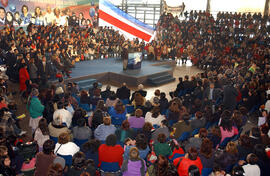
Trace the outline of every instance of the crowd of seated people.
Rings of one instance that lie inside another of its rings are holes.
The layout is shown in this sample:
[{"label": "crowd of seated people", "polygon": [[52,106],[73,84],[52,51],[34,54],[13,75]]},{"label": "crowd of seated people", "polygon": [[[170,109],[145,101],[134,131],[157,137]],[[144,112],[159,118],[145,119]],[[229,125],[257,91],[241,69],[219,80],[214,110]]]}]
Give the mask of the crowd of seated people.
[{"label": "crowd of seated people", "polygon": [[[27,105],[30,115],[29,125],[33,131],[31,135],[25,135],[18,125],[15,108],[9,100],[5,76],[1,77],[0,144],[0,174],[7,176],[23,173],[25,175],[125,175],[173,176],[204,175],[270,175],[268,167],[270,163],[269,148],[270,143],[269,118],[270,81],[269,52],[269,38],[265,37],[269,29],[265,25],[268,19],[259,15],[241,14],[227,14],[219,13],[216,20],[208,13],[195,11],[190,13],[186,20],[180,21],[169,14],[162,15],[159,21],[156,41],[147,45],[156,48],[153,53],[148,53],[149,58],[154,57],[181,59],[185,62],[189,57],[193,63],[203,69],[205,73],[181,77],[177,86],[172,92],[161,92],[157,89],[150,99],[145,98],[148,93],[141,84],[133,94],[125,83],[114,92],[107,86],[105,91],[101,91],[96,82],[91,89],[79,91],[78,85],[72,83],[64,84],[61,77],[59,83],[52,85],[48,88],[30,84],[36,81],[25,74],[30,65],[27,58],[35,56],[33,60],[41,58],[45,60],[54,58],[56,52],[63,55],[67,52],[57,48],[54,42],[50,42],[51,48],[39,51],[37,45],[41,45],[45,38],[61,42],[65,47],[70,41],[60,41],[64,38],[72,41],[84,35],[86,31],[76,32],[79,28],[72,32],[60,32],[61,27],[42,27],[32,26],[25,39],[11,38],[11,47],[19,47],[16,52],[23,52],[25,57],[13,62],[18,64],[22,73],[19,78],[26,81],[21,86],[28,96]],[[111,41],[103,35],[111,29],[100,29],[103,33],[89,38],[97,41],[99,37],[105,40]],[[2,38],[15,36],[3,32],[1,43],[8,42]],[[28,40],[29,34],[36,44],[24,45]],[[249,122],[252,116],[258,123],[253,124]],[[252,127],[242,131],[248,122]],[[78,40],[77,44],[83,47],[82,40]],[[44,31],[38,34],[35,30]],[[30,53],[25,52],[28,48]],[[165,96],[170,94],[171,98]],[[32,80],[26,84],[27,80]]]}]

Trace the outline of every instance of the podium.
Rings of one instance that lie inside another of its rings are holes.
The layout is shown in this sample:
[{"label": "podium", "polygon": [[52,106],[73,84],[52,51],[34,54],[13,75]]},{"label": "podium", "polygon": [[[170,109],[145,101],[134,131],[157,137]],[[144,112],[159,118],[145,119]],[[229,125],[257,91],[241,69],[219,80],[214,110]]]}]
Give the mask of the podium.
[{"label": "podium", "polygon": [[140,52],[135,52],[133,53],[129,53],[128,56],[128,63],[127,68],[130,69],[139,69],[141,68],[142,58],[142,53]]}]

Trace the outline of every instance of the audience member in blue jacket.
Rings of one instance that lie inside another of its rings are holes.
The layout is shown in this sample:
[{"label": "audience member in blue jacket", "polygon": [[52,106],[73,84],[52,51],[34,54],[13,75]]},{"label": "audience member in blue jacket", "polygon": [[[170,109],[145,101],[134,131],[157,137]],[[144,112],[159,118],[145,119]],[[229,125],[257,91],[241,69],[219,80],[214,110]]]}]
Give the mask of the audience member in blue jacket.
[{"label": "audience member in blue jacket", "polygon": [[120,127],[123,121],[126,120],[126,115],[127,113],[125,107],[121,101],[120,99],[115,105],[115,106],[110,109],[109,114],[111,115],[112,123],[113,125],[118,126]]},{"label": "audience member in blue jacket", "polygon": [[115,126],[111,124],[111,118],[108,116],[107,116],[103,118],[103,124],[100,125],[95,129],[94,134],[95,138],[99,140],[104,142],[106,140],[107,136],[111,135],[109,134],[114,134],[116,130],[116,127]]}]

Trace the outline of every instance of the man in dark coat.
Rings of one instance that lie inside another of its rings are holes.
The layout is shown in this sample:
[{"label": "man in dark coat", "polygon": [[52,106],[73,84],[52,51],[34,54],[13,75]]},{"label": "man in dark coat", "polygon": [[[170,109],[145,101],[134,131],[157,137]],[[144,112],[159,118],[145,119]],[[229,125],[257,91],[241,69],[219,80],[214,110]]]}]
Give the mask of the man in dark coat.
[{"label": "man in dark coat", "polygon": [[232,81],[227,81],[226,85],[224,86],[223,97],[223,103],[226,109],[233,110],[234,110],[237,104],[236,98],[238,95],[238,93],[236,89],[232,84]]},{"label": "man in dark coat", "polygon": [[121,54],[121,58],[123,61],[123,70],[127,70],[128,60],[128,46],[126,43],[123,48],[123,50]]},{"label": "man in dark coat", "polygon": [[48,78],[50,77],[51,67],[50,69],[50,64],[46,62],[46,58],[47,57],[43,56],[41,61],[37,64],[38,70],[38,76],[40,79],[40,83],[42,86],[46,86],[47,84]]},{"label": "man in dark coat", "polygon": [[213,102],[213,104],[217,103],[217,101],[221,96],[221,90],[217,88],[215,88],[215,84],[214,83],[210,83],[209,87],[206,88],[203,94],[204,102],[212,104]]},{"label": "man in dark coat", "polygon": [[116,94],[117,98],[121,99],[122,100],[126,99],[129,100],[130,98],[130,90],[131,89],[127,88],[126,83],[124,83],[123,82],[122,87],[118,88]]}]

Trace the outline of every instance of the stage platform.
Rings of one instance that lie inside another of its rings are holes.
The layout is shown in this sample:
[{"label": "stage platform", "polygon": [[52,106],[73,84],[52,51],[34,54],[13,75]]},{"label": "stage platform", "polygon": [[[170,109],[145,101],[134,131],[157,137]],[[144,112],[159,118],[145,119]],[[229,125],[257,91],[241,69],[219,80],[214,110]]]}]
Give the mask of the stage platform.
[{"label": "stage platform", "polygon": [[71,78],[68,78],[64,81],[69,82],[74,82],[88,79],[92,78],[96,79],[100,82],[105,83],[111,83],[120,84],[126,82],[130,86],[136,86],[140,84],[147,84],[147,79],[153,76],[162,74],[163,73],[169,74],[173,76],[173,72],[176,65],[175,61],[168,60],[162,61],[155,61],[143,60],[142,62],[141,69],[133,70],[127,70],[123,71],[123,67],[121,59],[116,58],[109,58],[107,59],[99,59],[88,61],[81,61],[75,64],[75,68],[72,69]]}]

